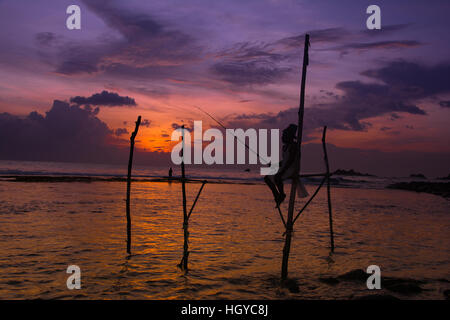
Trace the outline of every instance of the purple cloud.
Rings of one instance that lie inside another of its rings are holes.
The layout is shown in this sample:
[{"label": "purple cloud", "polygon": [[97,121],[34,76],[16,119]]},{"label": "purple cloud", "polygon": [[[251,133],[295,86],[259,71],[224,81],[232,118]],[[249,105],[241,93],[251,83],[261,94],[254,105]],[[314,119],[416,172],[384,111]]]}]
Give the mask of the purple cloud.
[{"label": "purple cloud", "polygon": [[78,105],[87,105],[110,106],[136,106],[136,103],[134,99],[127,96],[121,96],[116,93],[104,90],[100,93],[94,94],[88,97],[77,96],[70,98],[70,102],[74,103]]},{"label": "purple cloud", "polygon": [[421,42],[410,40],[396,40],[392,41],[382,41],[366,43],[350,43],[339,46],[334,48],[326,49],[324,50],[331,50],[340,51],[341,55],[350,53],[351,51],[360,52],[377,49],[383,49],[381,50],[390,49],[397,49],[410,48],[417,47],[423,45]]},{"label": "purple cloud", "polygon": [[379,69],[373,69],[362,72],[362,75],[379,80],[383,82],[401,95],[418,99],[433,95],[450,91],[450,63],[443,63],[432,66],[428,66],[417,63],[401,60],[391,62]]},{"label": "purple cloud", "polygon": [[213,66],[213,72],[218,75],[221,79],[234,85],[263,85],[276,82],[284,77],[292,69],[284,67],[277,67],[274,63],[269,61],[259,60],[260,61],[244,62],[226,62],[218,63]]},{"label": "purple cloud", "polygon": [[145,119],[141,122],[141,126],[148,127],[146,128],[150,127],[151,123],[151,120]]},{"label": "purple cloud", "polygon": [[116,136],[120,136],[124,134],[128,134],[129,133],[127,129],[125,128],[117,128],[114,132],[114,133]]},{"label": "purple cloud", "polygon": [[[55,100],[51,109],[42,115],[34,111],[25,117],[4,113],[0,113],[0,159],[15,160],[45,161],[119,163],[126,165],[128,157],[129,147],[116,137],[129,132],[124,128],[112,130],[91,111],[76,105],[70,105],[66,102]],[[157,152],[143,151],[136,148],[136,163],[145,164],[153,163],[166,164],[170,159],[170,155]]]},{"label": "purple cloud", "polygon": [[441,107],[446,108],[450,108],[450,101],[440,101],[439,104]]},{"label": "purple cloud", "polygon": [[65,102],[55,100],[52,107],[44,116],[36,112],[32,112],[24,118],[6,113],[0,114],[0,158],[6,159],[66,161],[72,160],[86,160],[91,154],[103,151],[112,131],[90,111],[76,106],[71,106]]},{"label": "purple cloud", "polygon": [[335,43],[347,39],[352,36],[351,32],[344,28],[339,27],[335,28],[331,28],[311,30],[299,35],[295,36],[286,37],[281,39],[276,42],[282,44],[288,47],[295,48],[301,48],[304,44],[305,34],[309,34],[312,40],[313,38],[315,43]]},{"label": "purple cloud", "polygon": [[[405,113],[422,116],[428,114],[414,103],[418,100],[450,91],[450,83],[447,79],[450,72],[450,64],[444,64],[428,67],[416,63],[401,61],[393,61],[378,69],[370,69],[361,73],[366,76],[380,81],[383,83],[366,83],[359,81],[343,81],[336,84],[336,89],[342,91],[342,95],[335,102],[314,105],[305,112],[305,128],[308,132],[324,125],[334,129],[364,131],[372,125],[365,119],[390,114],[393,121],[399,118],[398,113]],[[276,127],[281,128],[286,126],[297,118],[297,107],[275,113],[233,115],[227,119],[230,126],[243,126],[247,122],[265,127]]]},{"label": "purple cloud", "polygon": [[[172,122],[171,127],[175,130],[181,128],[183,124],[173,123]],[[192,126],[191,126],[184,124],[184,128],[188,131],[192,131],[193,130]]]}]

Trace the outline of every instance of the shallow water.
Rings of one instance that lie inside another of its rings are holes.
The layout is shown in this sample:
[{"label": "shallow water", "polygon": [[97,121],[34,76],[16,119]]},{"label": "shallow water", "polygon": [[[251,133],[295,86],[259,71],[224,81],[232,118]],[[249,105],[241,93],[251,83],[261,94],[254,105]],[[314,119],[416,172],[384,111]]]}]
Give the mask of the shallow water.
[{"label": "shallow water", "polygon": [[[405,296],[382,290],[386,293],[409,299],[443,299],[443,291],[449,289],[450,271],[450,202],[438,196],[394,190],[376,190],[332,188],[336,251],[329,254],[328,214],[325,192],[321,192],[296,223],[289,264],[289,276],[298,280],[300,290],[296,294],[278,286],[283,242],[283,228],[269,191],[264,185],[207,184],[191,217],[189,271],[187,276],[177,268],[183,248],[181,184],[133,182],[132,189],[133,256],[126,258],[125,182],[59,183],[24,183],[1,181],[0,238],[3,253],[0,257],[0,299],[41,298],[128,299],[347,299],[371,293],[363,283],[343,282],[333,286],[320,282],[319,277],[336,276],[355,269],[364,269],[373,264],[380,266],[382,275],[425,280],[423,293]],[[66,286],[66,267],[73,264],[81,268],[82,290],[68,290]],[[188,210],[195,196],[200,184],[188,184]],[[282,211],[287,213],[287,200]]]}]

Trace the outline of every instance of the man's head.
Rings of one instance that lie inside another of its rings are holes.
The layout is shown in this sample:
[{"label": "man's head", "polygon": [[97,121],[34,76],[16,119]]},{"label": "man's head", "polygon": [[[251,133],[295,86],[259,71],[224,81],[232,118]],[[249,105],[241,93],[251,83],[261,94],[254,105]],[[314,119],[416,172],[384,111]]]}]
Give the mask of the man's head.
[{"label": "man's head", "polygon": [[293,141],[295,137],[297,129],[297,125],[293,124],[290,124],[288,127],[283,130],[282,135],[282,139],[283,143],[287,143]]}]

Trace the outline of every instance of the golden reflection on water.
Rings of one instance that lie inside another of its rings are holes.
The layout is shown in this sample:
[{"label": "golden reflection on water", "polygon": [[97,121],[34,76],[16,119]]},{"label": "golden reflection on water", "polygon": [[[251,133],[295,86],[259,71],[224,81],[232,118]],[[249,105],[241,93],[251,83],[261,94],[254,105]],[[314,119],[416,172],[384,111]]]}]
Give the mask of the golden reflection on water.
[{"label": "golden reflection on water", "polygon": [[[425,292],[415,298],[442,298],[436,279],[449,279],[450,238],[449,201],[436,196],[389,190],[332,189],[336,244],[336,253],[329,253],[328,216],[325,195],[322,191],[296,223],[289,264],[289,276],[299,280],[300,293],[291,293],[278,287],[284,231],[269,191],[264,185],[207,184],[190,219],[190,239],[189,272],[186,276],[176,266],[181,259],[183,246],[181,188],[178,183],[132,183],[132,257],[126,257],[125,183],[116,182],[72,183],[28,183],[0,182],[3,204],[0,210],[0,236],[5,254],[0,257],[0,299],[38,298],[157,299],[227,299],[346,298],[360,294],[367,294],[367,289],[361,284],[347,283],[331,286],[318,281],[318,277],[339,275],[354,269],[365,269],[372,264],[380,265],[383,274],[420,279],[434,279],[429,286],[432,290]],[[82,289],[71,291],[66,288],[66,267],[72,264],[80,266],[82,274]],[[187,184],[189,209],[199,188],[200,184]],[[282,211],[287,212],[287,201]]]}]

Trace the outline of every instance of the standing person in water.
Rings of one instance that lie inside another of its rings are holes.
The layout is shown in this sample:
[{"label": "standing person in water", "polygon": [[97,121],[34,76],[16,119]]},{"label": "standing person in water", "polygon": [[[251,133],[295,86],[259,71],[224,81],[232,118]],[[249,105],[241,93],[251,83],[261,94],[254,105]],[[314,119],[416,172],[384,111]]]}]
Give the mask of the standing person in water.
[{"label": "standing person in water", "polygon": [[[278,207],[286,198],[283,181],[287,179],[292,179],[296,174],[295,170],[296,170],[295,162],[298,149],[296,138],[297,125],[291,124],[282,131],[282,160],[280,164],[278,172],[274,175],[268,175],[264,177],[264,180],[271,190],[274,196],[275,201]],[[298,190],[298,196],[302,198],[309,195],[299,179]]]},{"label": "standing person in water", "polygon": [[171,178],[173,174],[173,171],[171,166],[168,173],[170,179]]}]

